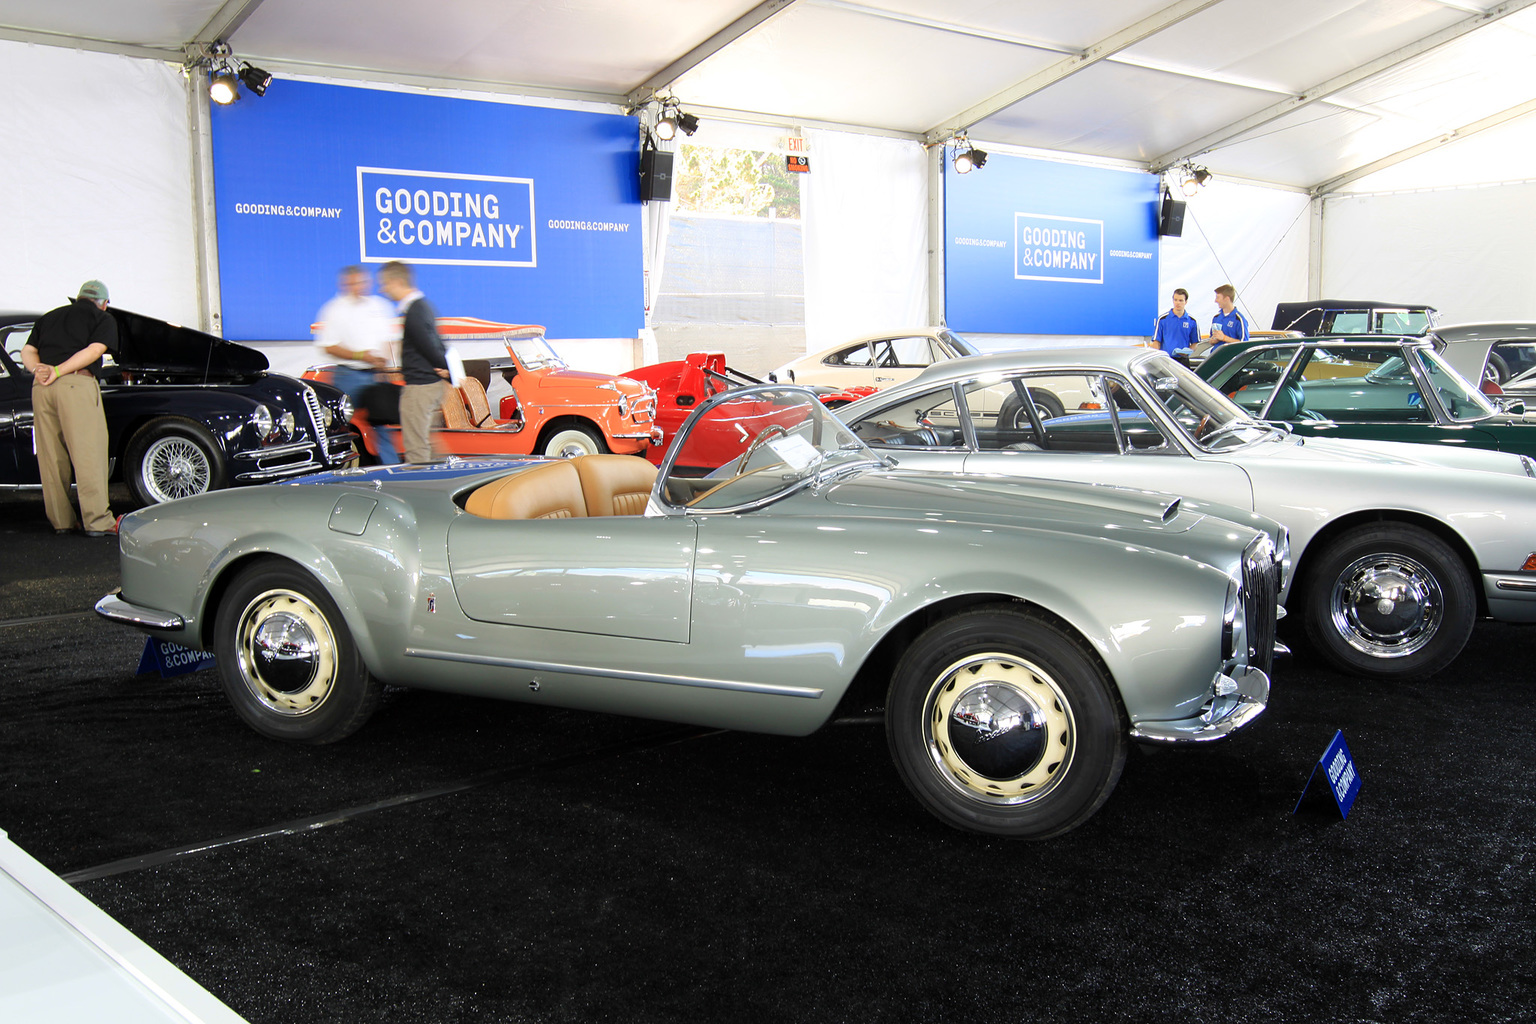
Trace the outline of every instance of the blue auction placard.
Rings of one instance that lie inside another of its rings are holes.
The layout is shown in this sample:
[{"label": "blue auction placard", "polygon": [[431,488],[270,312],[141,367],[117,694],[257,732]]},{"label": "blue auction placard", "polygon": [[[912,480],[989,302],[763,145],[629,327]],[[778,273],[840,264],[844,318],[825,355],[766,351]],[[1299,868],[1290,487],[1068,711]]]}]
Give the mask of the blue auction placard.
[{"label": "blue auction placard", "polygon": [[1158,180],[1154,175],[993,154],[984,167],[961,176],[945,165],[945,280],[947,324],[961,332],[1147,336],[1158,312]]},{"label": "blue auction placard", "polygon": [[236,340],[307,339],[316,312],[335,291],[336,273],[342,266],[402,260],[416,267],[418,284],[441,315],[544,325],[552,338],[634,337],[643,325],[642,252],[638,179],[638,125],[633,117],[280,79],[265,93],[211,111],[223,335]]},{"label": "blue auction placard", "polygon": [[1338,730],[1321,756],[1315,764],[1293,812],[1299,811],[1311,791],[1314,782],[1327,786],[1329,794],[1341,816],[1346,819],[1359,793],[1361,783],[1360,776],[1341,730]]}]

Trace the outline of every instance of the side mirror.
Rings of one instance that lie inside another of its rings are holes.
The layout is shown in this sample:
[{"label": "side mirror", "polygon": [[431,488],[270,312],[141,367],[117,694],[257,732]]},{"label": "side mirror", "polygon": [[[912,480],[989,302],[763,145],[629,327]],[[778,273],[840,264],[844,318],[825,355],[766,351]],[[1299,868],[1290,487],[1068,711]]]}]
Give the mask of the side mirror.
[{"label": "side mirror", "polygon": [[1501,412],[1513,415],[1525,415],[1526,409],[1524,398],[1504,396],[1495,398],[1498,408]]}]

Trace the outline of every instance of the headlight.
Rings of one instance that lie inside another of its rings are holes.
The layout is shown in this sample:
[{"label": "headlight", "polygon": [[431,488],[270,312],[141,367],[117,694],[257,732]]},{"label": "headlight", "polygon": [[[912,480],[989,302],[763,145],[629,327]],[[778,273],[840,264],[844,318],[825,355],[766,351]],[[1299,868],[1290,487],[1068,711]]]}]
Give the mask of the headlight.
[{"label": "headlight", "polygon": [[294,436],[295,432],[296,421],[294,413],[290,411],[284,411],[278,421],[278,425],[283,440],[289,440]]},{"label": "headlight", "polygon": [[345,424],[351,420],[355,413],[355,409],[348,395],[343,394],[337,404],[338,411],[338,415],[342,424]]},{"label": "headlight", "polygon": [[249,421],[259,438],[265,440],[270,438],[274,425],[274,419],[271,411],[265,404],[258,404],[251,415]]},{"label": "headlight", "polygon": [[1236,580],[1229,580],[1223,617],[1222,630],[1221,656],[1224,670],[1239,663],[1239,652],[1243,656],[1241,660],[1245,663],[1247,652],[1246,619],[1241,586]]}]

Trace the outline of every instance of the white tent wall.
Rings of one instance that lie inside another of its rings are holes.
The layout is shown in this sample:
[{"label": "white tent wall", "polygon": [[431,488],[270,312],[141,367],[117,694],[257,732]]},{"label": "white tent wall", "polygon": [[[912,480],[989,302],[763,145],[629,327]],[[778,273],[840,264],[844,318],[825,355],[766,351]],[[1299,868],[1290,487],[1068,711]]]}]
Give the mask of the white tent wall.
[{"label": "white tent wall", "polygon": [[1439,309],[1444,322],[1484,320],[1536,320],[1536,252],[1530,240],[1536,235],[1536,182],[1403,193],[1329,197],[1323,202],[1322,289],[1325,297],[1427,303]]},{"label": "white tent wall", "polygon": [[1236,288],[1238,307],[1250,320],[1250,329],[1269,329],[1276,302],[1307,298],[1310,217],[1308,196],[1299,192],[1218,180],[1211,181],[1188,201],[1181,237],[1164,237],[1160,242],[1159,309],[1148,313],[1148,334],[1156,316],[1169,308],[1173,288],[1184,287],[1190,294],[1189,310],[1207,334],[1216,311],[1214,288],[1228,282]]},{"label": "white tent wall", "polygon": [[58,305],[89,278],[104,280],[115,304],[176,322],[198,323],[197,275],[192,178],[192,151],[186,85],[177,68],[160,61],[0,40],[0,136],[8,140],[0,153],[0,307],[44,310]]},{"label": "white tent wall", "polygon": [[928,324],[927,246],[928,159],[922,145],[914,141],[826,130],[808,130],[811,173],[804,187],[806,350],[814,352],[859,335],[887,329],[907,329]]}]

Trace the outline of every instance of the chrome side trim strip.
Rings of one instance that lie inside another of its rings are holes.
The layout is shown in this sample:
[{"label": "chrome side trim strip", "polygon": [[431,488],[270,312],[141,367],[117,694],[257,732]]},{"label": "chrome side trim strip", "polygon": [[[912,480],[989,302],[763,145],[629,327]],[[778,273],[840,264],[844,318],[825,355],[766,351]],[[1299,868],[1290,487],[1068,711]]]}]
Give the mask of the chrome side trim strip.
[{"label": "chrome side trim strip", "polygon": [[404,653],[409,657],[511,668],[536,672],[554,672],[582,676],[736,691],[812,699],[820,699],[825,691],[820,688],[789,686],[675,676],[616,669],[600,669],[582,666],[540,662],[486,655],[477,655],[408,647]]},{"label": "chrome side trim strip", "polygon": [[1497,589],[1502,590],[1526,592],[1536,592],[1536,579],[1518,578],[1494,578],[1494,584]]},{"label": "chrome side trim strip", "polygon": [[98,601],[94,607],[98,614],[112,621],[140,628],[148,628],[166,631],[178,631],[184,629],[185,623],[181,616],[133,605],[120,597],[120,591],[114,591]]}]

